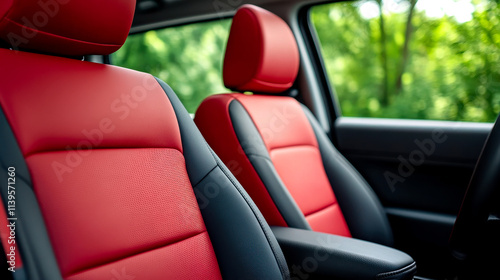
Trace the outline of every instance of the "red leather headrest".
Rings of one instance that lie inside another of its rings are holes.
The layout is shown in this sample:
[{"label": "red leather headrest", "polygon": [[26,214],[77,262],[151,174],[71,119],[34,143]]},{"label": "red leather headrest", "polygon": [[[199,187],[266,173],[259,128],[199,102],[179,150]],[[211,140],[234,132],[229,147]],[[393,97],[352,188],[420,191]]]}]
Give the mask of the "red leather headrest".
[{"label": "red leather headrest", "polygon": [[234,16],[227,45],[223,69],[224,85],[233,90],[266,93],[279,93],[291,87],[297,76],[300,61],[297,44],[294,36],[288,25],[279,17],[261,8],[251,5],[243,5]]},{"label": "red leather headrest", "polygon": [[125,41],[130,29],[135,9],[135,0],[0,0],[0,38],[6,42],[15,49],[20,48],[28,49],[55,54],[66,55],[109,54],[120,48]]}]

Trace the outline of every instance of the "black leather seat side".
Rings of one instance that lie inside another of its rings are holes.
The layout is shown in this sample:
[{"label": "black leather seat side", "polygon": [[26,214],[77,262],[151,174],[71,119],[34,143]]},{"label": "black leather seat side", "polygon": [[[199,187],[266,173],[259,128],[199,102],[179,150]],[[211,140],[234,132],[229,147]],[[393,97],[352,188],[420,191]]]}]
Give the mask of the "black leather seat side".
[{"label": "black leather seat side", "polygon": [[267,189],[270,195],[286,222],[288,226],[303,229],[311,229],[303,214],[288,191],[285,185],[278,174],[271,160],[269,153],[266,148],[262,138],[250,116],[241,103],[237,100],[232,100],[229,106],[229,113],[234,129],[236,135],[244,152]]},{"label": "black leather seat side", "polygon": [[[19,249],[20,254],[17,258],[21,258],[23,263],[23,268],[14,272],[15,279],[23,279],[20,274],[26,275],[28,279],[62,279],[41,212],[40,208],[33,189],[30,176],[28,169],[14,135],[1,108],[0,109],[0,135],[2,135],[2,143],[0,146],[0,161],[2,169],[0,173],[0,180],[7,183],[7,167],[14,167],[16,171],[15,191],[16,203],[16,217],[23,217],[16,220],[16,244]],[[7,207],[7,184],[4,184],[1,189],[1,196],[4,206]]]},{"label": "black leather seat side", "polygon": [[[194,187],[196,197],[217,257],[223,278],[232,279],[286,279],[290,277],[285,259],[271,230],[264,218],[246,192],[236,179],[210,148],[197,129],[192,119],[170,87],[162,81],[158,80],[170,100],[178,119],[185,155],[188,174]],[[274,262],[278,265],[268,265]]]},{"label": "black leather seat side", "polygon": [[350,230],[353,237],[364,240],[369,241],[388,246],[393,246],[393,237],[391,228],[385,212],[377,196],[369,185],[361,175],[334,146],[313,115],[307,107],[303,106],[304,111],[313,129],[317,139],[324,167],[331,185],[337,197],[338,201]]}]

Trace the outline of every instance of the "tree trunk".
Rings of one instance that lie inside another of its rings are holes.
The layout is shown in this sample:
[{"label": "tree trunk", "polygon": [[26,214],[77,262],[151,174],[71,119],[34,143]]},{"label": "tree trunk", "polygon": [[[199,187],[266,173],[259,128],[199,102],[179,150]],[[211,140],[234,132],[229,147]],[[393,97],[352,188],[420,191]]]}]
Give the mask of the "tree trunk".
[{"label": "tree trunk", "polygon": [[400,63],[398,69],[395,87],[395,95],[400,94],[403,89],[402,78],[403,74],[405,73],[408,62],[409,54],[409,46],[411,38],[413,31],[413,27],[412,20],[415,6],[418,0],[409,0],[410,6],[408,13],[406,25],[405,37]]},{"label": "tree trunk", "polygon": [[387,49],[386,36],[384,19],[382,6],[383,8],[382,0],[377,0],[379,8],[379,18],[380,38],[381,56],[380,56],[383,73],[381,89],[381,104],[384,108],[389,105],[389,93],[388,82],[389,84],[388,77],[388,68]]}]

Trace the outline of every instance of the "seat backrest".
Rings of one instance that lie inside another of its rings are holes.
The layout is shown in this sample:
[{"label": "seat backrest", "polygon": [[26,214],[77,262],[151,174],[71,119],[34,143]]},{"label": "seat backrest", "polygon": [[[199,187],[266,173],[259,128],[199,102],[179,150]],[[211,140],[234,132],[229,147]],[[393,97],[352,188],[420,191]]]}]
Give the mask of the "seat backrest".
[{"label": "seat backrest", "polygon": [[[2,182],[10,166],[16,170],[16,237],[23,263],[22,271],[31,279],[216,279],[224,278],[287,279],[288,271],[283,256],[275,239],[260,213],[236,180],[207,145],[189,115],[168,85],[148,74],[113,66],[86,62],[61,56],[78,57],[89,54],[106,55],[118,49],[126,39],[133,18],[135,0],[77,0],[65,1],[11,0],[0,3],[0,37],[11,49],[0,49],[0,128],[3,141],[0,150]],[[2,192],[5,206],[11,199]],[[46,55],[33,52],[51,53]]]},{"label": "seat backrest", "polygon": [[253,95],[238,93],[215,95],[204,100],[195,114],[195,121],[205,138],[244,186],[271,225],[289,226],[345,236],[352,236],[384,244],[392,244],[392,236],[386,216],[376,196],[362,177],[333,146],[308,109],[293,98],[279,94],[291,88],[297,76],[300,61],[298,48],[292,31],[282,19],[268,11],[252,5],[243,5],[234,17],[227,45],[223,74],[225,85],[230,89],[241,92],[251,91]]}]

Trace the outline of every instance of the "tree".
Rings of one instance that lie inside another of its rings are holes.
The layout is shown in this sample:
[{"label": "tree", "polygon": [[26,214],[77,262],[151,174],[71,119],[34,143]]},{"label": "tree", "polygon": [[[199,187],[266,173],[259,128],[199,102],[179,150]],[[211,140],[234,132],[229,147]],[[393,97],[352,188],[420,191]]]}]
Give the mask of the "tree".
[{"label": "tree", "polygon": [[378,13],[360,15],[365,2],[335,3],[312,7],[311,17],[321,43],[321,48],[328,75],[335,88],[344,116],[477,121],[494,121],[500,110],[500,13],[499,5],[496,1],[482,0],[473,0],[474,10],[471,20],[459,21],[452,15],[447,15],[437,18],[428,16],[426,10],[419,10],[416,0],[407,0],[408,6],[407,10],[389,13],[390,8],[383,8],[387,3],[382,0],[374,0]]},{"label": "tree", "polygon": [[376,0],[379,8],[379,18],[380,40],[380,47],[381,49],[380,58],[382,66],[383,75],[382,82],[381,98],[381,102],[384,107],[389,105],[389,100],[390,96],[389,91],[389,71],[388,67],[387,48],[385,26],[383,11],[383,5],[382,0]]},{"label": "tree", "polygon": [[[339,99],[344,116],[475,121],[494,121],[500,109],[500,10],[498,2],[487,0],[472,0],[475,10],[470,21],[459,22],[453,16],[429,17],[425,10],[420,10],[416,0],[376,0],[372,2],[376,12],[368,15],[360,13],[365,2],[343,2],[314,6],[311,10],[311,20],[315,27],[328,76]],[[129,36],[126,45],[111,57],[114,64],[150,73],[169,83],[190,113],[194,113],[202,99],[211,94],[225,92],[221,77],[223,54],[229,30],[230,20],[217,20],[146,32]],[[386,6],[390,1],[402,1],[409,4],[407,9],[393,12]]]},{"label": "tree", "polygon": [[187,25],[150,31],[138,34],[130,35],[123,47],[112,56],[112,63],[129,68],[147,72],[167,82],[174,90],[183,104],[190,113],[194,113],[196,109],[204,98],[212,94],[226,92],[222,79],[222,61],[231,21],[226,19]]},{"label": "tree", "polygon": [[413,26],[412,22],[414,11],[417,1],[418,0],[409,0],[410,4],[406,24],[405,38],[401,54],[402,53],[398,70],[395,87],[395,95],[399,94],[402,90],[403,85],[402,82],[402,78],[407,66],[409,57],[409,47],[413,30]]}]

